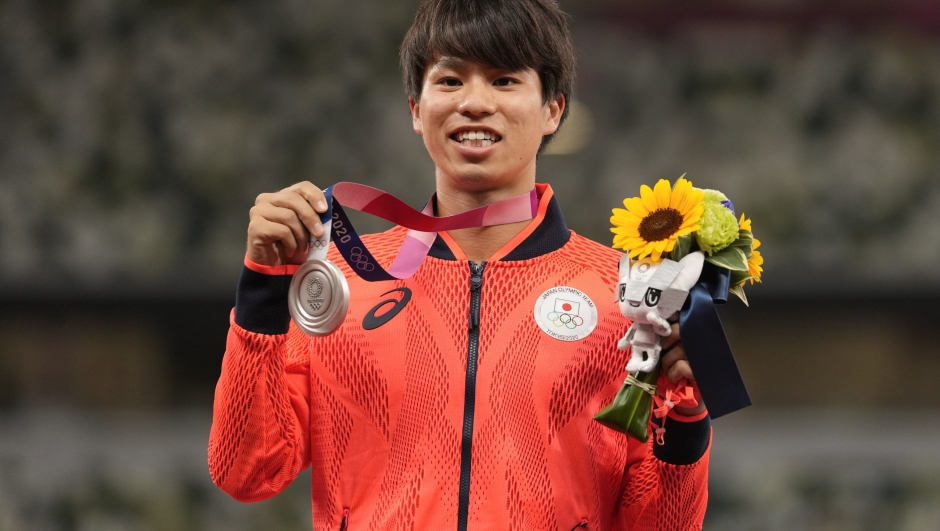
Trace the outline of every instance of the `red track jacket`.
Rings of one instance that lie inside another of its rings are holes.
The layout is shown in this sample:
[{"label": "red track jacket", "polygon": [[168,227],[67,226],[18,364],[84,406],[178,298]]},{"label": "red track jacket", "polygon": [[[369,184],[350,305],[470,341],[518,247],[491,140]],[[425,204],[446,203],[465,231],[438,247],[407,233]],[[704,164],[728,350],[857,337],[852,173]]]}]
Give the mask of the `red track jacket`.
[{"label": "red track jacket", "polygon": [[[548,186],[538,185],[541,196],[538,218],[475,274],[455,243],[443,234],[416,275],[405,281],[366,283],[353,273],[333,248],[330,255],[349,281],[352,300],[345,321],[333,335],[310,339],[288,323],[287,290],[293,268],[273,268],[245,262],[216,394],[208,460],[214,483],[239,501],[263,500],[281,492],[305,467],[312,466],[312,511],[315,530],[638,530],[700,530],[707,500],[707,470],[710,427],[707,416],[670,423],[665,447],[642,444],[593,421],[592,416],[608,403],[622,384],[628,354],[615,347],[629,325],[613,302],[619,253],[569,232]],[[578,342],[554,339],[535,322],[534,310],[538,296],[558,285],[572,287],[590,297],[598,311],[597,327]],[[378,260],[389,265],[406,233],[401,227],[364,239]]]}]

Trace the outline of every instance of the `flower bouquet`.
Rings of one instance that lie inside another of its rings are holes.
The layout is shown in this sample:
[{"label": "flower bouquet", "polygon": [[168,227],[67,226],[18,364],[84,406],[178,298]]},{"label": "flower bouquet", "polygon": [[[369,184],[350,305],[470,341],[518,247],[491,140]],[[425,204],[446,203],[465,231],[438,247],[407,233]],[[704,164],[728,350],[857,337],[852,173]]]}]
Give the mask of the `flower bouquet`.
[{"label": "flower bouquet", "polygon": [[[663,419],[674,406],[694,407],[698,402],[684,380],[674,386],[666,379],[666,389],[658,390],[660,339],[671,334],[671,319],[681,308],[680,327],[692,322],[692,337],[681,335],[705,400],[711,405],[711,396],[715,397],[714,417],[750,404],[718,320],[710,321],[710,313],[701,309],[723,300],[732,292],[745,303],[744,283],[760,281],[763,260],[758,249],[760,242],[753,237],[750,220],[743,215],[738,219],[728,198],[719,191],[697,189],[683,176],[672,186],[663,178],[652,188],[642,185],[640,196],[623,200],[626,209],[614,208],[612,218],[613,246],[628,251],[620,260],[620,279],[615,295],[623,315],[633,322],[618,346],[622,351],[631,348],[627,379],[613,401],[594,417],[604,425],[645,442],[649,434],[649,420],[654,398],[658,407],[652,413]],[[693,353],[716,350],[716,365],[725,373],[734,370],[731,379],[708,369],[699,371]],[[729,382],[735,395],[726,400],[721,389]],[[704,327],[708,334],[718,333],[721,338],[695,338]],[[663,427],[656,427],[658,441],[662,444]]]}]

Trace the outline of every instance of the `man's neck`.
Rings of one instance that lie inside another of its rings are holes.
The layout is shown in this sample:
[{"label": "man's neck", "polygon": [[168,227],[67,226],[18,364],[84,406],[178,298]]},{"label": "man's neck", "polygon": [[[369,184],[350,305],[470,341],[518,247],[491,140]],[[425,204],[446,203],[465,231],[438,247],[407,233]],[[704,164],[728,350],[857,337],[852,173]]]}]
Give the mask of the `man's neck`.
[{"label": "man's neck", "polygon": [[[447,234],[458,244],[469,261],[480,262],[487,260],[508,243],[528,225],[529,220],[508,224],[448,231]],[[514,185],[481,191],[468,191],[438,184],[437,197],[437,216],[446,216],[456,214],[474,208],[490,204],[531,191],[534,187],[534,177],[523,182],[512,183]]]}]

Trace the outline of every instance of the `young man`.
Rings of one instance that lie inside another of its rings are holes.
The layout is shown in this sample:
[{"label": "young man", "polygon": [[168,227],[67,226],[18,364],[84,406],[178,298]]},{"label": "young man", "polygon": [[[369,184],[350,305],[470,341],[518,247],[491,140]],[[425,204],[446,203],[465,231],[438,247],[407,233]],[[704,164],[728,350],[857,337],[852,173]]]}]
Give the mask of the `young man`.
[{"label": "young man", "polygon": [[[592,420],[622,384],[627,355],[615,346],[629,325],[612,302],[620,253],[569,232],[550,187],[535,183],[537,153],[564,120],[573,82],[574,56],[565,17],[553,0],[425,0],[401,48],[403,73],[414,125],[436,166],[436,216],[447,216],[537,189],[539,205],[533,221],[441,232],[416,275],[403,281],[368,283],[358,278],[334,248],[329,255],[347,277],[352,300],[344,322],[332,335],[310,339],[289,322],[286,291],[296,267],[304,261],[309,234],[322,234],[318,213],[326,210],[323,193],[309,182],[258,197],[248,229],[248,248],[217,391],[209,449],[210,468],[214,482],[239,501],[265,500],[281,491],[307,466],[311,466],[314,529],[506,530],[510,529],[699,530],[705,510],[710,423],[704,408],[673,412],[665,445],[641,444]],[[380,263],[389,264],[408,232],[399,227],[363,239]],[[664,371],[671,378],[692,377],[676,328],[665,344]]]}]

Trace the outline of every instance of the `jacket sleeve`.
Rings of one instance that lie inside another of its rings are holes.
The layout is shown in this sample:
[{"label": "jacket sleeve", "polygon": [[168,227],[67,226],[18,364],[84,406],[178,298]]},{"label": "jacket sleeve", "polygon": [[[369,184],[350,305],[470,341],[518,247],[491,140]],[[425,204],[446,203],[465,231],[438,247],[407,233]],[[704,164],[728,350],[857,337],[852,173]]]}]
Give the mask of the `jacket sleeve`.
[{"label": "jacket sleeve", "polygon": [[309,362],[302,335],[295,329],[289,329],[289,316],[287,312],[287,292],[291,276],[286,270],[279,274],[254,271],[246,266],[239,281],[235,308],[232,314],[221,374],[216,388],[208,451],[209,467],[214,484],[239,501],[257,501],[269,498],[284,490],[309,463]]},{"label": "jacket sleeve", "polygon": [[656,444],[652,435],[646,444],[629,439],[628,458],[623,484],[624,488],[620,504],[620,521],[622,531],[696,531],[702,528],[707,501],[708,466],[711,437],[710,419],[705,412],[701,418],[693,418],[674,416],[670,413],[664,445]]}]

